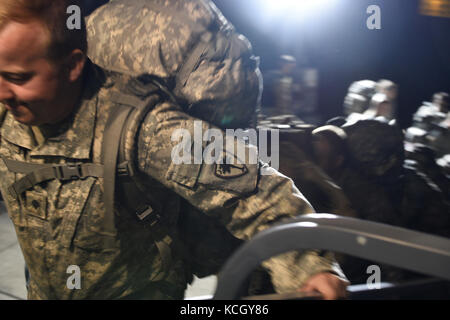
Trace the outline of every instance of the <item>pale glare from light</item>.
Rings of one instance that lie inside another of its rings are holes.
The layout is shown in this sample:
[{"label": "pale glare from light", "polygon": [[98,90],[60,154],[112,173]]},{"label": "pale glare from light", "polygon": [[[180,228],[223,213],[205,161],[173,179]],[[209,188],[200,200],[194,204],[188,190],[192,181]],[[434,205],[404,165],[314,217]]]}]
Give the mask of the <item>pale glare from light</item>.
[{"label": "pale glare from light", "polygon": [[325,213],[314,213],[312,214],[308,214],[308,217],[316,218],[329,219],[335,219],[340,218],[337,215]]},{"label": "pale glare from light", "polygon": [[301,227],[306,227],[311,228],[318,227],[318,224],[313,222],[299,222],[294,224]]},{"label": "pale glare from light", "polygon": [[325,9],[335,2],[337,0],[262,0],[262,3],[266,8],[268,14],[278,14],[283,13],[291,15],[313,14],[315,10],[316,11],[320,11],[321,9]]}]

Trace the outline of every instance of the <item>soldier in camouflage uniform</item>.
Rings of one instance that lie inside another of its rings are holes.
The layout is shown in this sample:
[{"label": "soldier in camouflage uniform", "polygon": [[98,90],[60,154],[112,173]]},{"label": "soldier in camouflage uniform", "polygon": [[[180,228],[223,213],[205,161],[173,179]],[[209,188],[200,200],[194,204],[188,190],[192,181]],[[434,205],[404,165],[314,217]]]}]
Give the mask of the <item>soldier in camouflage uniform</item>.
[{"label": "soldier in camouflage uniform", "polygon": [[[128,76],[106,71],[86,60],[84,31],[68,31],[65,26],[66,8],[75,1],[54,0],[50,1],[7,0],[0,2],[0,156],[1,191],[31,275],[28,291],[29,299],[102,299],[125,298],[164,299],[182,298],[187,281],[181,252],[173,250],[168,269],[155,241],[155,234],[135,221],[119,202],[115,202],[114,212],[107,212],[104,199],[103,162],[102,146],[108,114],[116,104],[115,93],[132,89],[136,81]],[[247,240],[258,232],[283,219],[314,211],[290,179],[265,166],[268,175],[261,175],[261,164],[245,164],[245,175],[221,177],[214,165],[177,165],[170,160],[175,142],[170,139],[173,129],[182,128],[193,134],[193,117],[184,113],[178,105],[161,98],[145,118],[139,130],[136,156],[139,172],[148,179],[147,190],[161,200],[167,228],[161,239],[169,246],[178,247],[176,222],[181,198],[225,226],[236,238]],[[320,291],[327,299],[344,296],[346,283],[330,254],[308,251],[303,253],[291,252],[266,261],[264,265],[270,272],[277,291],[295,290],[301,288]],[[80,266],[81,274],[81,288],[73,291],[67,287],[67,268],[72,265]],[[50,169],[50,179],[41,178],[33,168],[43,166]],[[203,130],[214,127],[203,121]],[[74,168],[78,168],[78,179],[74,179]]]},{"label": "soldier in camouflage uniform", "polygon": [[407,129],[405,137],[407,143],[412,144],[417,143],[422,144],[431,148],[437,153],[437,157],[441,157],[446,154],[450,153],[449,143],[450,131],[446,120],[449,116],[449,111],[450,101],[449,94],[444,92],[434,93],[432,102],[424,102],[422,106],[417,111],[413,116],[413,123],[411,127]]},{"label": "soldier in camouflage uniform", "polygon": [[450,119],[449,107],[450,103],[449,94],[444,92],[440,92],[433,95],[432,103],[426,102],[418,110],[413,116],[413,123],[411,127],[407,129],[405,136],[405,147],[408,165],[429,178],[431,183],[435,184],[444,194],[447,200],[450,196],[450,180],[445,170],[445,165],[440,165],[447,155],[450,154],[450,127],[448,119]]},{"label": "soldier in camouflage uniform", "polygon": [[[331,148],[334,152],[330,155],[332,159],[338,159],[344,155],[344,161],[333,170],[327,171],[333,179],[343,190],[356,210],[359,218],[375,221],[448,237],[450,236],[450,222],[448,194],[448,183],[443,182],[434,175],[430,177],[418,167],[412,165],[410,161],[405,161],[402,131],[397,126],[373,119],[374,120],[361,120],[354,123],[347,123],[340,128],[345,136],[346,153],[341,152],[344,148],[337,149]],[[373,262],[348,263],[344,261],[342,265],[347,275],[351,281],[357,283],[366,281],[364,274],[367,266]],[[388,281],[401,281],[418,275],[393,268],[382,266],[382,279]],[[418,153],[415,158],[419,157]]]},{"label": "soldier in camouflage uniform", "polygon": [[[410,161],[405,161],[405,153],[403,145],[403,133],[397,126],[374,120],[361,120],[355,123],[342,126],[347,135],[347,143],[349,154],[344,166],[332,176],[348,195],[362,218],[406,227],[449,237],[448,229],[450,222],[448,214],[448,194],[445,188],[446,184],[432,181],[436,176],[429,176],[418,167],[413,167]],[[421,157],[425,157],[423,150]],[[417,154],[416,159],[421,155]]]},{"label": "soldier in camouflage uniform", "polygon": [[361,114],[365,112],[369,107],[371,98],[376,92],[376,82],[369,80],[361,80],[352,83],[349,87],[347,94],[344,99],[343,108],[343,112],[345,116],[349,116],[354,113]]}]

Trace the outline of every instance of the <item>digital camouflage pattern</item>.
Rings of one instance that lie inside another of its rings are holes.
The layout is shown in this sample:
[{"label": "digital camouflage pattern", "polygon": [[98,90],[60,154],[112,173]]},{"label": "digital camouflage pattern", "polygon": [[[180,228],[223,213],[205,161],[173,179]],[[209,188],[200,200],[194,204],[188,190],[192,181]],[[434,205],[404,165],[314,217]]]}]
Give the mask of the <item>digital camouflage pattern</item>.
[{"label": "digital camouflage pattern", "polygon": [[[188,280],[181,252],[172,250],[172,262],[167,273],[163,273],[162,260],[154,243],[152,232],[134,221],[134,217],[124,210],[119,203],[115,203],[114,228],[106,231],[102,222],[107,214],[103,200],[103,178],[89,177],[84,179],[63,181],[54,179],[34,186],[15,199],[8,191],[8,187],[23,176],[9,171],[0,160],[1,191],[17,234],[31,277],[28,294],[29,299],[105,299],[128,298],[153,299],[181,299]],[[248,173],[238,178],[222,179],[214,175],[215,165],[174,165],[171,160],[171,150],[177,143],[170,140],[173,129],[184,128],[192,132],[194,119],[172,103],[161,102],[147,115],[139,134],[137,159],[140,172],[148,178],[148,192],[154,193],[164,205],[163,214],[171,220],[176,220],[179,212],[180,197],[226,227],[234,237],[246,240],[279,220],[314,211],[290,179],[269,168],[271,175],[260,175],[259,165],[246,164]],[[2,157],[32,163],[101,163],[101,150],[104,129],[114,92],[124,90],[130,82],[128,77],[102,71],[92,66],[87,66],[89,82],[86,84],[81,105],[70,117],[55,126],[40,129],[47,139],[38,146],[30,128],[15,121],[12,115],[1,106],[1,136],[0,153]],[[292,252],[269,260],[263,264],[270,272],[276,289],[281,292],[299,288],[310,275],[325,271],[341,272],[329,255],[312,251],[303,254]],[[81,271],[81,290],[69,290],[66,285],[69,275],[65,272],[70,265],[78,265]],[[177,241],[177,228],[173,226],[167,233],[175,250]],[[203,123],[205,129],[211,126]]]},{"label": "digital camouflage pattern", "polygon": [[176,97],[183,109],[192,115],[223,128],[247,128],[251,123],[260,100],[261,76],[258,68],[259,60],[252,55],[251,45],[245,37],[236,33],[233,27],[223,16],[210,0],[117,0],[100,7],[87,18],[87,23],[89,50],[88,54],[95,63],[106,69],[136,76],[145,74],[161,78]]}]

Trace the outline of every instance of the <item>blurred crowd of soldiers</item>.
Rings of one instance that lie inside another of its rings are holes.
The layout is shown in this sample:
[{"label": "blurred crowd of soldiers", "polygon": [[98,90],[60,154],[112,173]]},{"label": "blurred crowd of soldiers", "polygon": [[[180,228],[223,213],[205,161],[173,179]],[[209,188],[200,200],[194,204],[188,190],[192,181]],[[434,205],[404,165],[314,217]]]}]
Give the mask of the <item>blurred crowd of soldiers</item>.
[{"label": "blurred crowd of soldiers", "polygon": [[[356,81],[350,85],[343,104],[343,116],[331,119],[319,125],[309,123],[295,114],[284,114],[286,107],[276,116],[265,116],[264,107],[258,117],[258,129],[280,129],[280,171],[293,179],[295,183],[318,212],[325,212],[375,221],[450,238],[450,128],[449,95],[443,92],[434,94],[432,102],[425,102],[414,115],[412,127],[402,130],[396,123],[397,100],[398,86],[391,81],[383,79],[377,82],[369,80]],[[366,269],[372,262],[341,255],[340,262],[351,283],[364,283],[367,278]],[[386,266],[381,266],[383,281],[399,282],[416,278],[421,276]]]},{"label": "blurred crowd of soldiers", "polygon": [[305,63],[298,63],[295,57],[288,55],[282,55],[279,59],[277,69],[271,70],[264,74],[264,86],[262,106],[262,113],[268,116],[276,116],[280,114],[293,114],[299,117],[307,123],[320,124],[320,119],[317,108],[318,84],[318,72],[316,68],[307,67]]}]

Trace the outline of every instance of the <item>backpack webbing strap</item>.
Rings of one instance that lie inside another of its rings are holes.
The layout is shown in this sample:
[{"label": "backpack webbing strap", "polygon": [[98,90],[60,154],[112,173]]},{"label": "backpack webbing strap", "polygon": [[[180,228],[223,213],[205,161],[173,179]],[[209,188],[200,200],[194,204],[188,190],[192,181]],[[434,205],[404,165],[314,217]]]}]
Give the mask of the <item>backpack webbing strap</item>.
[{"label": "backpack webbing strap", "polygon": [[120,140],[125,122],[132,110],[132,107],[119,104],[117,104],[112,107],[111,113],[106,123],[103,143],[102,148],[102,161],[104,164],[104,199],[106,214],[103,222],[104,226],[104,230],[114,230],[114,202],[115,192],[116,170],[116,163],[117,163]]},{"label": "backpack webbing strap", "polygon": [[155,281],[159,281],[164,279],[167,275],[170,270],[170,269],[172,262],[172,252],[170,247],[171,241],[170,237],[166,237],[167,239],[158,240],[156,241],[155,239],[155,243],[160,254],[161,258],[161,272],[152,280]]},{"label": "backpack webbing strap", "polygon": [[104,200],[108,218],[104,220],[105,228],[110,228],[114,226],[114,204],[116,180],[116,173],[119,177],[119,183],[126,199],[126,203],[130,209],[134,212],[138,219],[143,222],[150,230],[153,239],[161,257],[161,273],[152,281],[158,281],[164,279],[169,271],[172,263],[172,255],[170,246],[171,240],[167,234],[165,229],[160,222],[159,210],[153,210],[152,206],[148,204],[149,194],[145,193],[138,187],[134,177],[133,166],[130,161],[125,159],[122,148],[123,140],[127,133],[129,120],[132,119],[135,113],[146,109],[149,100],[141,100],[133,96],[121,94],[117,94],[112,99],[116,103],[107,122],[105,129],[102,151],[104,167]]},{"label": "backpack webbing strap", "polygon": [[[124,177],[130,178],[130,185],[136,189],[134,180],[129,177],[134,176],[133,166],[130,162],[125,160],[121,155],[121,145],[127,132],[127,120],[132,117],[133,113],[143,108],[148,104],[148,100],[141,100],[134,96],[122,94],[118,93],[112,97],[112,101],[116,102],[111,111],[111,113],[106,124],[102,148],[102,152],[104,167],[104,201],[107,212],[114,212],[114,205],[116,181],[116,175]],[[140,220],[143,220],[153,212],[145,209],[138,212],[134,206],[133,209]],[[129,196],[140,196],[132,199],[132,203],[141,203],[143,199],[141,192],[137,194],[138,190]],[[122,184],[128,180],[121,180]]]},{"label": "backpack webbing strap", "polygon": [[89,163],[56,165],[46,164],[36,164],[7,159],[2,157],[3,160],[9,171],[17,173],[24,173],[27,175],[14,183],[8,188],[9,193],[16,199],[25,191],[42,182],[54,179],[62,180],[60,181],[83,179],[87,177],[103,177],[103,166]]}]

